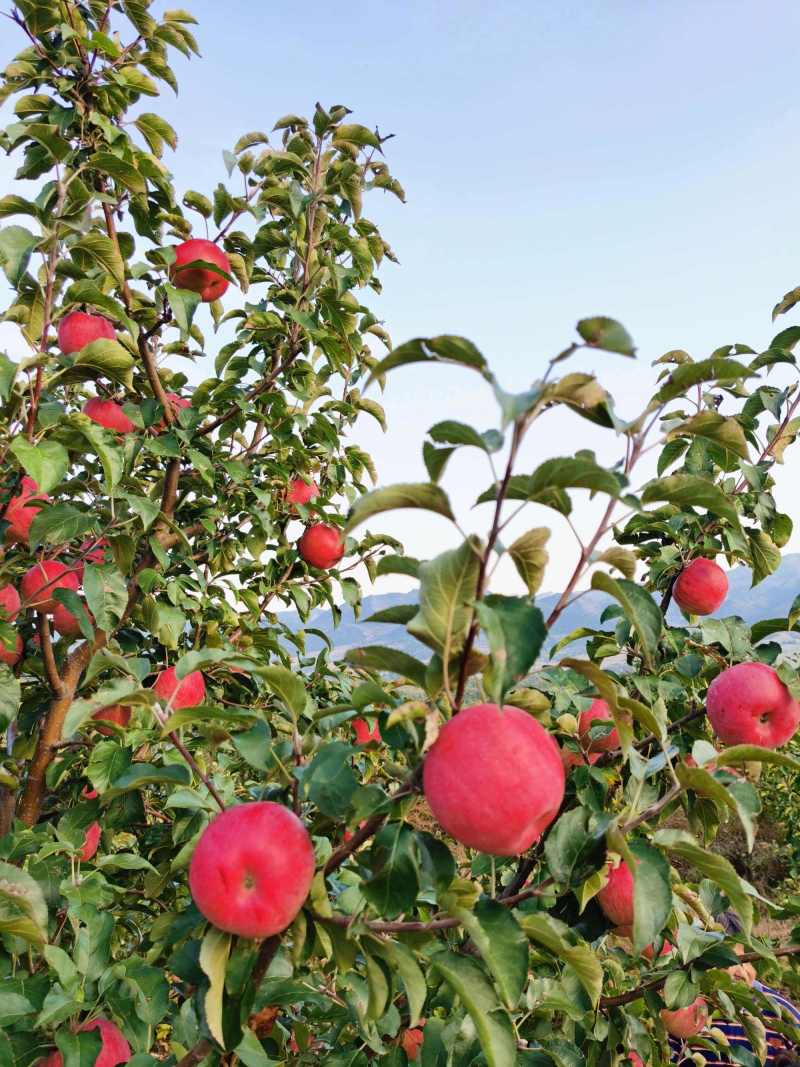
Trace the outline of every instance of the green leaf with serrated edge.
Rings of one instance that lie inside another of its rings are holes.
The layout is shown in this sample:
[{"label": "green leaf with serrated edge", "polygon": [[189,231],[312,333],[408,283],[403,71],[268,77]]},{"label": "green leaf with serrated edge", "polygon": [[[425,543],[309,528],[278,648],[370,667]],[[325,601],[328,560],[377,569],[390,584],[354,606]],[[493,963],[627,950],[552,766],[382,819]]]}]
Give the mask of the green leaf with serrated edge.
[{"label": "green leaf with serrated edge", "polygon": [[371,645],[366,647],[357,649],[350,649],[343,658],[345,662],[368,670],[385,671],[404,677],[419,687],[425,689],[426,666],[420,661],[400,650],[378,645]]},{"label": "green leaf with serrated edge", "polygon": [[87,256],[113,276],[119,286],[123,285],[125,277],[125,265],[117,245],[106,235],[92,230],[72,246],[72,252],[79,251]]},{"label": "green leaf with serrated edge", "polygon": [[[572,504],[568,494],[562,488],[552,487],[533,490],[532,485],[532,475],[513,475],[509,481],[506,494],[506,500],[522,500],[537,503],[557,511],[563,515],[569,515],[572,509]],[[497,483],[494,483],[477,498],[476,504],[495,501],[497,497]]]},{"label": "green leaf with serrated edge", "polygon": [[416,900],[419,887],[419,871],[413,831],[405,823],[393,822],[384,826],[375,836],[370,853],[371,876],[361,884],[361,891],[379,914],[391,919],[412,908]]},{"label": "green leaf with serrated edge", "polygon": [[420,561],[412,557],[396,555],[388,555],[381,558],[378,562],[376,572],[378,576],[389,574],[401,573],[417,578]]},{"label": "green leaf with serrated edge", "polygon": [[418,1026],[427,996],[427,986],[425,977],[412,952],[409,948],[397,941],[372,938],[369,943],[372,950],[384,958],[393,970],[399,975],[405,989],[410,1019],[408,1026],[412,1028]]},{"label": "green leaf with serrated edge", "polygon": [[658,650],[658,646],[663,629],[663,615],[651,595],[639,586],[627,579],[614,579],[603,572],[595,572],[592,577],[592,588],[609,594],[620,603],[626,616],[638,635],[646,663],[651,667]]},{"label": "green leaf with serrated edge", "polygon": [[10,285],[15,288],[19,284],[27,269],[33,251],[39,243],[40,239],[22,226],[14,225],[0,229],[0,264]]},{"label": "green leaf with serrated edge", "polygon": [[457,548],[443,553],[431,560],[421,564],[418,571],[420,584],[418,611],[407,625],[408,633],[449,658],[462,649],[472,615],[471,601],[474,597],[480,564],[481,543],[478,538],[472,537]]},{"label": "green leaf with serrated edge", "polygon": [[493,702],[502,705],[507,691],[517,682],[526,676],[538,657],[546,634],[546,627],[542,613],[533,603],[532,599],[491,594],[485,597],[475,605],[475,611],[488,640],[490,652],[490,662],[484,674],[484,685],[488,695]]},{"label": "green leaf with serrated edge", "polygon": [[96,518],[68,504],[42,507],[31,523],[29,535],[29,545],[32,551],[44,544],[62,544],[85,536],[95,524]]},{"label": "green leaf with serrated edge", "polygon": [[211,1034],[221,1047],[225,1047],[223,1032],[223,998],[225,983],[225,975],[231,947],[231,935],[211,926],[204,937],[200,948],[199,963],[202,970],[209,980],[209,988],[205,995],[204,1004],[205,1020]]},{"label": "green leaf with serrated edge", "polygon": [[48,493],[62,482],[69,467],[69,456],[67,450],[56,441],[44,440],[36,444],[32,444],[19,435],[12,442],[9,450],[21,464],[27,474],[36,482],[40,493]]},{"label": "green leaf with serrated edge", "polygon": [[381,377],[396,367],[416,363],[454,363],[477,370],[485,377],[490,377],[485,359],[476,347],[464,338],[451,335],[442,335],[432,338],[418,338],[397,347],[391,352],[372,369],[365,388],[374,380]]},{"label": "green leaf with serrated edge", "polygon": [[363,125],[357,124],[342,124],[336,127],[333,138],[334,144],[338,142],[345,141],[355,144],[361,147],[370,147],[380,149],[381,144],[380,139],[376,133]]},{"label": "green leaf with serrated edge", "polygon": [[73,421],[73,425],[86,439],[100,460],[103,468],[107,492],[111,495],[121,480],[124,472],[125,458],[123,450],[117,443],[114,435],[87,418],[76,416]]},{"label": "green leaf with serrated edge", "polygon": [[0,667],[0,730],[4,729],[16,719],[21,702],[21,683],[4,662]]},{"label": "green leaf with serrated edge", "polygon": [[259,676],[263,678],[272,691],[278,696],[295,720],[299,718],[305,710],[307,702],[306,684],[303,677],[284,667],[275,665],[259,669]]},{"label": "green leaf with serrated edge", "polygon": [[128,350],[118,342],[107,338],[102,338],[91,342],[78,351],[73,358],[71,365],[62,370],[56,377],[65,383],[80,382],[91,378],[104,377],[131,388],[133,384],[132,372],[135,365],[135,360]]},{"label": "green leaf with serrated edge", "polygon": [[716,382],[722,385],[728,385],[736,381],[753,375],[752,371],[744,365],[734,360],[720,357],[713,357],[702,361],[681,364],[672,371],[653,399],[653,404],[663,404],[683,394],[693,386],[706,382]]},{"label": "green leaf with serrated edge", "polygon": [[183,289],[179,289],[170,284],[164,283],[163,288],[172,311],[174,320],[180,329],[182,338],[188,337],[190,332],[195,312],[201,301],[200,294]]},{"label": "green leaf with serrated edge", "polygon": [[182,764],[176,764],[160,767],[145,763],[134,763],[118,777],[112,781],[109,787],[103,792],[103,801],[109,801],[125,792],[136,790],[152,784],[171,786],[187,786],[191,784],[192,774],[188,767]]},{"label": "green leaf with serrated edge", "polygon": [[672,895],[669,864],[662,852],[640,840],[629,841],[628,846],[635,860],[632,869],[634,884],[634,913],[633,936],[634,948],[638,953],[655,941],[668,921],[672,906]]},{"label": "green leaf with serrated edge", "polygon": [[533,596],[538,592],[541,586],[549,557],[545,546],[550,536],[550,529],[545,527],[531,529],[518,538],[508,547],[508,553],[514,563],[518,573],[526,585],[529,593]]},{"label": "green leaf with serrated edge", "polygon": [[759,530],[746,532],[749,545],[752,568],[752,578],[751,587],[755,586],[777,570],[782,560],[781,552],[766,532]]},{"label": "green leaf with serrated edge", "polygon": [[343,531],[348,534],[359,525],[376,515],[387,511],[410,508],[432,511],[452,520],[454,518],[447,495],[438,485],[431,483],[407,483],[376,489],[358,498],[351,508]]},{"label": "green leaf with serrated edge", "polygon": [[518,1004],[528,976],[528,941],[509,909],[496,901],[486,900],[477,902],[473,910],[459,909],[456,915],[461,921],[490,971],[503,1002],[509,1010],[513,1010]]},{"label": "green leaf with serrated edge", "polygon": [[477,1032],[488,1067],[514,1067],[517,1061],[516,1039],[510,1019],[501,1006],[496,993],[483,971],[475,961],[443,949],[430,956],[430,968],[438,972],[459,997],[470,1016]]},{"label": "green leaf with serrated edge", "polygon": [[526,936],[572,966],[594,1007],[598,1004],[603,984],[603,971],[601,963],[588,944],[582,942],[571,944],[569,928],[558,920],[546,914],[523,915],[519,920],[519,924]]},{"label": "green leaf with serrated edge", "polygon": [[616,546],[611,546],[600,553],[591,560],[595,563],[604,563],[619,571],[626,579],[633,580],[636,570],[636,557],[632,552],[624,548]]},{"label": "green leaf with serrated edge", "polygon": [[636,350],[632,339],[625,328],[616,320],[602,316],[580,320],[577,325],[577,331],[587,345],[597,348],[631,357],[635,356]]},{"label": "green leaf with serrated edge", "polygon": [[575,670],[589,680],[602,698],[609,705],[620,740],[622,751],[627,754],[632,743],[633,733],[629,714],[623,708],[621,704],[617,686],[613,679],[596,665],[588,661],[566,658],[559,665]]},{"label": "green leaf with serrated edge", "polygon": [[141,706],[150,707],[154,702],[154,696],[151,689],[142,688],[136,679],[130,677],[113,680],[105,684],[91,696],[73,701],[66,715],[62,732],[65,737],[71,737],[97,711],[118,704],[126,706]]},{"label": "green leaf with serrated edge", "polygon": [[27,871],[4,861],[0,861],[0,933],[15,935],[30,943],[40,945],[47,941],[48,910],[42,890],[38,883]]},{"label": "green leaf with serrated edge", "polygon": [[332,741],[323,746],[316,754],[306,770],[303,779],[309,798],[324,814],[336,818],[342,818],[349,809],[353,795],[358,787],[358,781],[350,764],[350,758],[355,751],[352,746],[340,741]]},{"label": "green leaf with serrated edge", "polygon": [[114,564],[88,564],[84,566],[83,587],[89,609],[93,615],[98,628],[105,631],[112,630],[122,618],[128,606],[128,591],[125,579]]},{"label": "green leaf with serrated edge", "polygon": [[544,850],[550,872],[556,881],[567,885],[583,881],[592,870],[596,870],[605,858],[606,853],[605,836],[612,821],[612,816],[602,813],[593,813],[582,807],[577,807],[563,813],[553,825],[545,839]]},{"label": "green leaf with serrated edge", "polygon": [[204,648],[186,653],[178,659],[175,665],[176,679],[181,680],[194,671],[201,670],[207,666],[219,663],[231,664],[242,670],[254,670],[259,669],[262,673],[270,668],[260,667],[245,654],[234,649],[212,648]]},{"label": "green leaf with serrated edge", "polygon": [[669,441],[682,436],[698,436],[711,440],[744,459],[748,459],[749,453],[747,442],[742,425],[735,418],[727,418],[716,412],[703,411],[694,415],[669,432],[667,439]]},{"label": "green leaf with serrated edge", "polygon": [[791,769],[800,772],[800,761],[794,757],[785,752],[767,749],[756,745],[738,745],[721,750],[715,758],[719,767],[736,766],[751,762],[757,762],[783,766]]},{"label": "green leaf with serrated edge", "polygon": [[377,612],[364,619],[364,623],[374,623],[397,624],[404,625],[412,619],[418,610],[416,604],[405,604],[394,606]]},{"label": "green leaf with serrated edge", "polygon": [[747,893],[739,876],[730,862],[722,856],[708,851],[700,846],[686,831],[664,829],[656,832],[653,836],[653,844],[675,854],[719,886],[728,897],[742,922],[745,935],[749,940],[752,931],[753,915],[753,906],[752,897]]},{"label": "green leaf with serrated edge", "polygon": [[559,457],[544,461],[530,476],[528,492],[533,496],[554,488],[583,488],[595,492],[603,492],[616,497],[623,491],[627,479],[604,467],[600,466],[592,456],[579,455],[574,457]]}]

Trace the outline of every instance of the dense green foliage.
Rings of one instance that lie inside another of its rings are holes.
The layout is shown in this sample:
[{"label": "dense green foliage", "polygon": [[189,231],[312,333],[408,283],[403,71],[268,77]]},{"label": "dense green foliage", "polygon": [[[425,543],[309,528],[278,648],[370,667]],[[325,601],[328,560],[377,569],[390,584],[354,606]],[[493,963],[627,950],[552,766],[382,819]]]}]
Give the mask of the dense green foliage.
[{"label": "dense green foliage", "polygon": [[[61,637],[30,604],[0,623],[5,647],[25,652],[0,672],[0,1067],[27,1067],[57,1046],[69,1067],[94,1064],[99,1037],[76,1026],[97,1015],[115,1019],[131,1045],[136,1067],[157,1062],[315,1063],[359,1067],[373,1058],[401,1067],[416,1047],[407,1037],[424,1020],[423,1067],[618,1064],[633,1049],[650,1065],[668,1060],[660,1009],[687,1006],[701,993],[722,1017],[743,1010],[754,1049],[762,1055],[764,998],[727,974],[736,940],[774,969],[773,947],[752,932],[769,907],[711,847],[720,821],[737,818],[752,842],[761,803],[751,778],[733,772],[758,760],[798,769],[790,756],[744,744],[718,755],[704,710],[707,685],[730,663],[779,660],[777,633],[794,628],[800,613],[748,627],[735,617],[665,623],[675,577],[693,557],[722,555],[752,568],[754,584],[777,567],[792,524],[773,498],[775,468],[798,432],[794,326],[762,350],[729,345],[700,360],[676,350],[660,358],[656,393],[633,420],[620,415],[600,382],[565,365],[587,346],[617,361],[636,356],[626,329],[608,317],[582,319],[575,338],[524,393],[506,393],[472,343],[455,335],[413,340],[396,349],[363,300],[390,248],[362,211],[366,193],[404,194],[384,162],[381,138],[339,106],[281,119],[270,134],[247,132],[224,156],[229,181],[177,197],[162,155],[178,136],[147,104],[163,83],[174,87],[169,51],[196,52],[188,12],[152,17],[144,0],[19,0],[13,14],[25,48],[5,69],[0,97],[14,105],[14,121],[0,133],[25,191],[0,198],[0,263],[14,292],[3,319],[19,328],[16,347],[0,359],[0,509],[32,478],[49,497],[32,522],[29,541],[5,543],[0,584],[16,587],[36,560],[60,558],[83,580],[55,597],[77,619],[78,633]],[[495,858],[455,846],[420,809],[421,766],[440,729],[474,691],[531,713],[575,757],[561,811],[540,842],[518,858]],[[286,933],[259,943],[217,932],[193,906],[185,874],[200,833],[219,808],[271,798],[297,811],[312,835],[318,868],[308,901]],[[366,490],[372,463],[346,436],[357,417],[385,417],[368,390],[405,365],[435,362],[482,376],[499,425],[482,433],[454,419],[433,426],[422,448],[430,482]],[[427,662],[379,645],[349,652],[344,662],[304,654],[304,632],[286,632],[275,610],[359,601],[357,566],[373,577],[399,573],[419,578],[419,605],[386,613],[431,649]],[[582,490],[608,500],[597,530],[578,540],[575,574],[548,620],[535,604],[547,563],[547,527],[503,543],[506,519],[531,503],[548,507],[560,529]],[[558,407],[607,430],[620,444],[620,462],[609,470],[588,451],[548,459],[531,473],[517,470],[519,446],[531,424]],[[170,283],[174,246],[190,236],[211,237],[229,256],[232,286],[206,310],[194,293]],[[463,538],[443,485],[450,455],[465,446],[486,460],[486,538]],[[453,549],[427,562],[410,558],[372,522],[399,507],[428,509],[453,525]],[[594,899],[606,881],[608,853],[624,856],[635,870],[634,944],[616,935]],[[302,524],[322,518],[347,534],[345,564],[328,573],[303,563],[295,544]],[[596,624],[551,647],[546,632],[587,579],[613,601]],[[599,695],[610,705],[621,746],[589,766],[577,742],[577,716]],[[166,665],[205,674],[205,703],[176,710],[156,699],[151,678]],[[75,308],[106,315],[117,334],[64,356],[54,331]],[[116,435],[80,412],[91,394],[120,402],[135,431]],[[490,593],[494,561],[507,551],[519,572],[519,596]],[[322,494],[309,505],[290,505],[285,490],[294,477],[317,479]],[[119,703],[134,710],[131,725],[99,727],[92,714]],[[732,906],[745,924],[741,937],[724,936],[713,915]],[[353,718],[380,725],[380,742],[354,743]],[[86,830],[97,822],[103,831],[97,856],[80,861]],[[637,483],[642,455],[659,448],[657,478]],[[193,360],[208,377],[189,390],[179,360]],[[667,935],[677,950],[650,961],[641,951]],[[779,675],[797,693],[795,670],[782,662]],[[166,393],[192,400],[178,411]]]}]

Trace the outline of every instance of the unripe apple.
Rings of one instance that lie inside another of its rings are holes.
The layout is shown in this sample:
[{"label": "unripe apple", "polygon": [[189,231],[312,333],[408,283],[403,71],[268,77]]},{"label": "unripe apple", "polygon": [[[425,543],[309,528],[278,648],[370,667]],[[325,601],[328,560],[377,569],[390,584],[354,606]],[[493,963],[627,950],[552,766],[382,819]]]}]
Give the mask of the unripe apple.
[{"label": "unripe apple", "polygon": [[311,840],[303,824],[291,810],[277,803],[260,801],[246,803],[227,809],[212,820],[201,835],[192,857],[189,870],[189,887],[197,909],[219,929],[248,938],[265,938],[282,931],[293,921],[307,897],[314,876],[315,862]]},{"label": "unripe apple", "polygon": [[171,280],[176,287],[189,290],[198,293],[204,302],[211,302],[222,296],[228,288],[228,279],[202,267],[179,269],[184,265],[200,260],[210,263],[231,274],[231,267],[228,257],[214,242],[204,239],[190,239],[175,247],[176,259],[170,270]]},{"label": "unripe apple", "polygon": [[[167,392],[165,395],[170,405],[175,420],[177,420],[178,411],[191,407],[191,401],[173,392]],[[153,428],[160,433],[167,429],[167,422],[166,418],[162,418]]]},{"label": "unripe apple", "polygon": [[610,868],[607,884],[597,893],[597,901],[607,918],[617,926],[632,927],[634,919],[634,883],[632,874],[626,862],[622,859],[618,866]]},{"label": "unripe apple", "polygon": [[344,554],[344,543],[342,539],[340,530],[330,525],[322,523],[318,523],[308,527],[298,542],[298,550],[302,559],[308,564],[321,569],[329,569],[337,564]]},{"label": "unripe apple", "polygon": [[79,855],[80,860],[86,862],[92,859],[95,855],[97,851],[101,834],[101,828],[99,822],[94,822],[87,829]]},{"label": "unripe apple", "polygon": [[785,744],[795,733],[800,723],[800,705],[792,696],[774,669],[763,663],[755,661],[734,665],[721,672],[710,684],[707,695],[707,714],[716,734],[725,745],[753,744],[766,748],[773,749]]},{"label": "unripe apple", "polygon": [[60,320],[57,333],[58,344],[62,354],[69,355],[80,350],[95,340],[102,339],[116,340],[116,334],[113,326],[105,317],[80,311],[73,311]]},{"label": "unripe apple", "polygon": [[18,592],[12,585],[5,585],[0,588],[0,611],[5,612],[5,617],[9,620],[13,620],[21,605],[21,600]]},{"label": "unripe apple", "polygon": [[170,667],[159,673],[153,686],[153,690],[164,707],[168,706],[174,711],[189,707],[193,707],[203,703],[206,691],[204,677],[200,671],[192,671],[180,681],[175,677],[175,667]]},{"label": "unripe apple", "polygon": [[377,721],[371,730],[369,725],[363,718],[357,718],[352,720],[352,724],[357,744],[361,745],[373,742],[380,743],[382,739],[379,725]]},{"label": "unripe apple", "polygon": [[666,1029],[674,1038],[685,1039],[695,1036],[703,1030],[708,1023],[709,1013],[705,1000],[701,997],[697,997],[690,1006],[674,1010],[662,1009],[660,1015]]},{"label": "unripe apple", "polygon": [[15,644],[13,649],[10,649],[0,640],[0,662],[12,667],[16,666],[22,657],[24,646],[24,642],[18,633],[15,638]]},{"label": "unripe apple", "polygon": [[57,560],[46,560],[36,564],[28,570],[22,579],[20,587],[25,608],[33,608],[44,613],[53,613],[59,603],[52,598],[56,590],[61,589],[77,592],[80,582],[74,569]]},{"label": "unripe apple", "polygon": [[468,847],[496,855],[517,855],[527,850],[541,835],[557,815],[564,795],[565,777],[558,746],[550,734],[529,714],[515,707],[480,704],[462,710],[444,725],[425,759],[423,775],[425,794],[434,816],[448,834]]},{"label": "unripe apple", "polygon": [[28,543],[30,527],[34,519],[41,509],[35,506],[34,501],[48,502],[50,498],[45,494],[39,493],[37,483],[31,478],[25,475],[22,479],[19,493],[10,500],[2,517],[9,524],[5,532],[5,543]]},{"label": "unripe apple", "polygon": [[[77,1031],[82,1032],[99,1029],[101,1038],[101,1048],[93,1067],[117,1067],[121,1064],[126,1064],[131,1059],[132,1053],[128,1043],[119,1029],[113,1022],[104,1018],[97,1018],[79,1026]],[[46,1057],[40,1060],[37,1067],[63,1067],[63,1058],[60,1051],[54,1050]]]},{"label": "unripe apple", "polygon": [[300,478],[295,478],[290,481],[286,496],[287,503],[303,505],[307,504],[311,501],[319,496],[319,489],[315,481],[308,482]]},{"label": "unripe apple", "polygon": [[679,574],[673,586],[673,597],[680,608],[688,615],[709,615],[716,611],[724,601],[728,593],[729,583],[726,573],[713,561],[702,556],[691,561]]},{"label": "unripe apple", "polygon": [[[92,714],[92,719],[96,721],[112,723],[125,729],[129,725],[132,715],[132,708],[120,705],[113,705],[102,709]],[[97,726],[98,733],[108,736],[114,736],[114,730],[108,726]]]},{"label": "unripe apple", "polygon": [[590,753],[600,753],[617,749],[621,745],[616,727],[604,737],[592,739],[590,733],[592,725],[597,722],[613,721],[612,713],[607,703],[601,699],[595,699],[587,710],[582,712],[579,717],[579,735],[584,749]]},{"label": "unripe apple", "polygon": [[134,424],[125,414],[121,405],[112,400],[98,397],[92,397],[85,402],[82,411],[89,419],[103,427],[120,434],[135,432],[136,428]]}]

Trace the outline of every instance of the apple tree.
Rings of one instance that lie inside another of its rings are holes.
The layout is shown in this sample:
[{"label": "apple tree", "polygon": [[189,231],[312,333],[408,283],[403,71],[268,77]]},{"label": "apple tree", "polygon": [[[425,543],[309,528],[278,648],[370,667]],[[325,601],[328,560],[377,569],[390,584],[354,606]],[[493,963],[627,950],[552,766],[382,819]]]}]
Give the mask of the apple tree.
[{"label": "apple tree", "polygon": [[[0,1067],[179,1064],[281,1064],[583,1067],[665,1063],[684,1050],[699,1064],[726,1040],[714,1021],[737,1016],[752,1046],[734,1054],[745,1067],[764,1061],[770,1000],[727,970],[749,960],[768,978],[797,950],[756,935],[757,919],[777,912],[712,846],[719,825],[735,818],[752,846],[759,819],[758,767],[798,765],[781,749],[800,725],[799,684],[774,635],[796,628],[800,610],[750,626],[725,612],[726,564],[750,567],[754,584],[776,570],[793,525],[774,497],[776,470],[800,429],[794,326],[762,350],[730,344],[701,359],[675,350],[658,359],[654,395],[633,418],[620,414],[600,381],[568,364],[584,348],[610,361],[636,358],[628,331],[607,316],[581,319],[574,337],[524,392],[506,392],[475,345],[458,335],[415,339],[396,348],[366,302],[390,248],[363,209],[380,191],[404,197],[384,158],[385,138],[336,104],[244,135],[223,155],[227,181],[178,195],[164,160],[178,136],[147,99],[176,84],[170,57],[198,51],[188,11],[151,12],[146,0],[19,0],[10,13],[24,49],[4,69],[0,97],[14,113],[0,144],[19,163],[13,192],[0,198],[0,261],[11,295],[2,320],[9,353],[0,355],[0,989]],[[357,418],[385,419],[376,393],[406,366],[434,363],[483,379],[498,425],[480,430],[451,417],[432,426],[421,446],[429,481],[374,488],[374,464],[347,436]],[[359,578],[403,574],[419,580],[416,601],[373,618],[404,626],[428,650],[424,658],[381,644],[334,655],[306,652],[310,625],[291,631],[278,611],[360,603]],[[558,409],[607,431],[620,448],[611,468],[583,449],[520,471],[520,447],[531,426]],[[535,526],[506,544],[505,528],[532,504],[577,541],[574,574],[550,611],[540,610],[550,527]],[[486,464],[485,536],[464,535],[446,491],[447,461],[462,447]],[[411,559],[384,528],[396,508],[427,509],[452,527],[452,548],[430,560]],[[555,641],[547,633],[588,585],[607,599],[596,624]],[[579,532],[569,513],[582,491],[606,502],[596,530]],[[520,579],[517,596],[491,591],[495,565],[508,554]],[[716,916],[735,911],[742,930],[731,935]],[[788,1019],[768,1023],[795,1040]]]}]

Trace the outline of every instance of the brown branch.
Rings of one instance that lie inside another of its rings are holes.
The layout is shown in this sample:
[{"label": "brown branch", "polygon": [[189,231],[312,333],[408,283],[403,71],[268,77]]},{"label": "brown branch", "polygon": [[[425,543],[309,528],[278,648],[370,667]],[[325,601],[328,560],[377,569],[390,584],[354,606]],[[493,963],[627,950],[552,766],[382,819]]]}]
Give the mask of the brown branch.
[{"label": "brown branch", "polygon": [[[225,811],[225,804],[210,778],[201,769],[191,753],[175,731],[168,731],[167,735],[192,771],[200,778],[217,804],[221,811]],[[152,709],[155,719],[163,729],[168,720],[168,715],[161,709],[159,705],[155,704]]]},{"label": "brown branch", "polygon": [[205,1059],[212,1050],[213,1046],[208,1039],[202,1038],[187,1054],[178,1061],[176,1067],[194,1067]]},{"label": "brown branch", "polygon": [[46,678],[55,697],[61,695],[63,688],[62,680],[59,675],[53,651],[51,632],[48,616],[42,612],[37,612],[37,627],[40,640],[42,655]]},{"label": "brown branch", "polygon": [[625,823],[619,830],[623,833],[627,833],[653,818],[672,803],[683,791],[683,787],[679,785],[674,785],[660,799],[637,816]]},{"label": "brown branch", "polygon": [[258,955],[249,979],[249,984],[258,989],[271,964],[280,945],[281,941],[281,937],[277,935],[273,935],[263,941],[260,947]]}]

